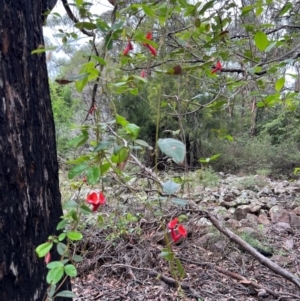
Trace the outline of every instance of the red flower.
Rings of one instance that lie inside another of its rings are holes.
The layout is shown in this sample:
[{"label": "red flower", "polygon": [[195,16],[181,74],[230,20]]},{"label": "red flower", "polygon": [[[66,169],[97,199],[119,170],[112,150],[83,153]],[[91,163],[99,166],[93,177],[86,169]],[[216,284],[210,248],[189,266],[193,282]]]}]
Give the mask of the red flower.
[{"label": "red flower", "polygon": [[140,75],[142,78],[146,78],[147,76],[146,71],[144,70],[142,70],[140,74]]},{"label": "red flower", "polygon": [[177,226],[178,222],[178,218],[175,218],[168,223],[168,228],[169,228],[171,232],[171,236],[174,243],[175,243],[182,237],[186,237],[187,235],[187,231],[185,227],[183,225],[179,224],[177,228],[178,233],[176,233],[175,228]]},{"label": "red flower", "polygon": [[[147,47],[149,49],[153,56],[156,56],[157,54],[157,50],[152,46],[146,43],[143,43],[143,45]],[[148,32],[145,38],[148,40],[152,40],[152,33],[150,32]]]},{"label": "red flower", "polygon": [[51,256],[50,252],[45,255],[45,259],[44,259],[46,264],[48,264],[51,260]]},{"label": "red flower", "polygon": [[145,38],[148,40],[152,40],[152,33],[150,32],[148,32]]},{"label": "red flower", "polygon": [[178,222],[178,218],[175,218],[168,223],[168,228],[170,229],[174,229],[176,226]]},{"label": "red flower", "polygon": [[212,74],[216,73],[216,72],[221,70],[222,68],[221,62],[219,61],[218,61],[215,68],[211,71]]},{"label": "red flower", "polygon": [[153,56],[156,56],[157,54],[157,50],[152,46],[147,44],[146,47],[149,49]]},{"label": "red flower", "polygon": [[133,50],[133,46],[130,40],[129,40],[125,49],[124,50],[123,55],[126,56],[128,56],[126,55],[130,52],[129,51]]},{"label": "red flower", "polygon": [[186,237],[187,235],[187,230],[186,229],[183,225],[179,224],[177,229],[180,235]]},{"label": "red flower", "polygon": [[90,192],[87,196],[87,197],[86,201],[93,206],[93,211],[97,211],[97,210],[100,205],[104,205],[106,201],[105,197],[102,192],[103,191],[90,191]]}]

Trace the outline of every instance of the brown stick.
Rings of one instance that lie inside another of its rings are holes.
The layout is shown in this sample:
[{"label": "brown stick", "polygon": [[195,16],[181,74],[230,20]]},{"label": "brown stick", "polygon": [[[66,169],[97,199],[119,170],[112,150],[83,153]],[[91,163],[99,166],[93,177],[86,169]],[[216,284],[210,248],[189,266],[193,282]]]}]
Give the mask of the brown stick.
[{"label": "brown stick", "polygon": [[232,241],[236,243],[242,247],[242,248],[248,252],[254,257],[262,264],[277,274],[292,282],[293,283],[300,289],[300,279],[296,277],[288,271],[286,269],[282,268],[275,263],[258,252],[250,245],[243,240],[238,236],[221,224],[219,220],[213,215],[207,212],[199,210],[200,213],[200,211],[205,214],[205,215],[219,231],[229,238]]},{"label": "brown stick", "polygon": [[238,274],[228,271],[216,266],[215,269],[219,272],[229,276],[238,280],[240,280],[245,281],[241,283],[243,284],[250,285],[254,287],[259,289],[263,289],[270,294],[277,298],[281,296],[281,294],[278,294],[267,288],[261,285],[251,281],[244,277]]}]

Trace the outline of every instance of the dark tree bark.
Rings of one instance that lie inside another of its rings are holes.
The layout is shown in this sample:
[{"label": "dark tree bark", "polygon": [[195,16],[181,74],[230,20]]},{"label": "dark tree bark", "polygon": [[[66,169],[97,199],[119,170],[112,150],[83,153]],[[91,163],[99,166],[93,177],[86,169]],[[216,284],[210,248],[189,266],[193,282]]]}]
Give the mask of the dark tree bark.
[{"label": "dark tree bark", "polygon": [[56,226],[62,213],[59,186],[54,123],[51,106],[46,65],[45,54],[31,55],[31,51],[43,45],[42,24],[43,14],[46,8],[51,9],[56,1],[18,0],[11,1],[0,0],[0,171],[0,300],[11,301],[20,301],[42,300],[48,286],[45,279],[47,271],[44,261],[36,256],[35,249],[38,245],[46,241],[48,236],[55,233]]}]

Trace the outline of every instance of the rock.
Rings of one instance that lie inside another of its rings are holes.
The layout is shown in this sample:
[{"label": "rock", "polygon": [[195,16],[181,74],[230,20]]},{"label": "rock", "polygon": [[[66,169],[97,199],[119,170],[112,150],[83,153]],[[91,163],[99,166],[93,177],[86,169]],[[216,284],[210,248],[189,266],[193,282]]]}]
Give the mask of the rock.
[{"label": "rock", "polygon": [[247,213],[251,210],[248,208],[243,208],[239,207],[235,210],[234,215],[235,219],[239,221],[246,218],[247,217]]},{"label": "rock", "polygon": [[267,226],[271,224],[271,223],[267,216],[262,214],[261,213],[258,217],[257,222],[260,224]]},{"label": "rock", "polygon": [[261,205],[257,205],[253,206],[250,210],[251,213],[258,213],[260,211],[261,207]]},{"label": "rock", "polygon": [[293,232],[289,223],[281,222],[276,223],[273,227],[274,229],[280,233],[293,233]]},{"label": "rock", "polygon": [[195,225],[198,226],[212,226],[212,224],[209,220],[204,217],[201,217],[197,222],[196,220]]},{"label": "rock", "polygon": [[295,208],[294,208],[293,212],[297,215],[300,215],[300,206]]},{"label": "rock", "polygon": [[242,226],[243,227],[247,227],[251,228],[256,229],[257,222],[255,222],[251,220],[250,221],[247,217],[244,219],[240,220],[240,222]]},{"label": "rock", "polygon": [[212,233],[208,233],[204,235],[195,241],[195,245],[200,246],[206,247],[208,244],[208,243],[212,241],[215,235]]},{"label": "rock", "polygon": [[241,227],[241,223],[238,221],[234,219],[231,219],[227,220],[225,224],[227,228],[228,226],[229,228],[234,230],[239,228]]},{"label": "rock", "polygon": [[290,219],[290,223],[291,227],[299,228],[300,226],[300,217],[298,216],[293,212],[289,212]]},{"label": "rock", "polygon": [[230,214],[226,211],[228,210],[222,206],[216,206],[213,211],[213,213],[223,218],[226,218],[227,217],[228,219]]},{"label": "rock", "polygon": [[269,211],[270,216],[273,223],[283,222],[284,223],[289,223],[290,221],[290,217],[289,212],[282,208],[277,205],[274,205]]}]

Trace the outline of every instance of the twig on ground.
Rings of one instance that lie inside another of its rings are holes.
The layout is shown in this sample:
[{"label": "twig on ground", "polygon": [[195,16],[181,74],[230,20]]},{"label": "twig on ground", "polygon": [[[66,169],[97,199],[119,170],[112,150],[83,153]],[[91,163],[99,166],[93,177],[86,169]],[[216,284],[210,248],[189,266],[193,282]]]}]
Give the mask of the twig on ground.
[{"label": "twig on ground", "polygon": [[285,269],[281,267],[272,261],[261,254],[254,248],[246,242],[223,225],[221,223],[217,218],[217,217],[207,211],[194,209],[186,209],[186,211],[198,212],[203,214],[207,218],[208,218],[217,229],[231,240],[241,246],[244,250],[248,252],[262,264],[277,274],[292,282],[300,289],[300,279]]}]

